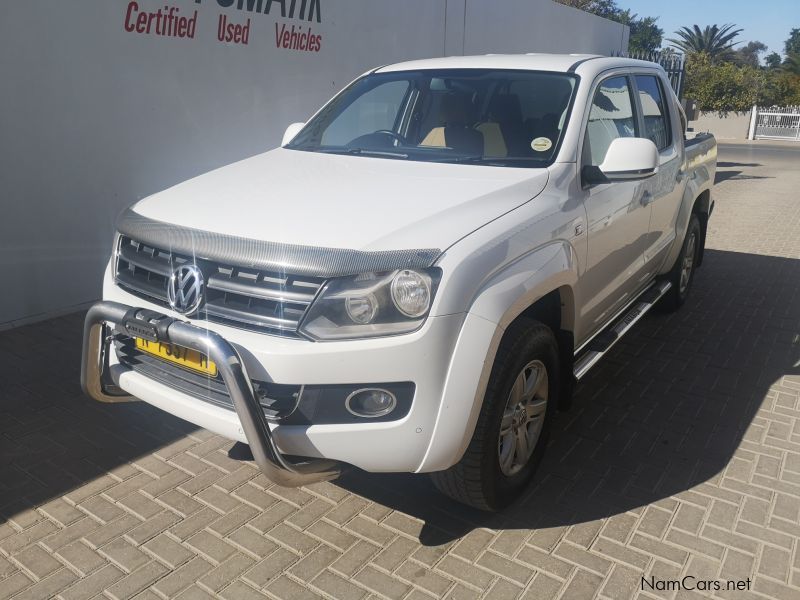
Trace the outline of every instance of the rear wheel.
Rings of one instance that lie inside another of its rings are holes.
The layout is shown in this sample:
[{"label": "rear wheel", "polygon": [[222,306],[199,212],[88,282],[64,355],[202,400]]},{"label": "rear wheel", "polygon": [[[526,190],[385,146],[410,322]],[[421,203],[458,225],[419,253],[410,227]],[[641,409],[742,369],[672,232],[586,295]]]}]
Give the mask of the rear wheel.
[{"label": "rear wheel", "polygon": [[693,281],[694,275],[701,249],[702,239],[702,232],[697,214],[692,214],[681,251],[672,268],[665,278],[673,285],[666,294],[659,305],[660,309],[669,312],[675,311],[682,306],[688,297]]},{"label": "rear wheel", "polygon": [[472,439],[462,459],[448,470],[431,474],[434,483],[441,492],[460,502],[482,510],[496,511],[513,502],[529,484],[543,455],[549,432],[549,426],[558,403],[559,383],[557,343],[551,330],[539,322],[527,320],[509,330],[498,352]]}]

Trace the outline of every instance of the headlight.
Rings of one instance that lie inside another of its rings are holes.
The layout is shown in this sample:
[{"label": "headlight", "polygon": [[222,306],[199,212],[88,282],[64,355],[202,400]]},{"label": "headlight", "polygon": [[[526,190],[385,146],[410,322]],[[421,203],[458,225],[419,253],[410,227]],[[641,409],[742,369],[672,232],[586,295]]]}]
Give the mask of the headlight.
[{"label": "headlight", "polygon": [[411,318],[416,318],[426,313],[430,307],[431,295],[431,278],[428,274],[410,270],[402,270],[396,274],[391,283],[391,293],[394,306],[404,315]]},{"label": "headlight", "polygon": [[441,274],[439,269],[416,270],[404,269],[398,271],[379,273],[368,273],[335,279],[328,282],[308,311],[300,327],[301,333],[315,340],[336,340],[375,337],[408,333],[419,328],[428,315]]},{"label": "headlight", "polygon": [[364,325],[372,323],[376,316],[379,308],[379,304],[377,298],[371,293],[364,296],[348,297],[345,300],[345,310],[353,323]]}]

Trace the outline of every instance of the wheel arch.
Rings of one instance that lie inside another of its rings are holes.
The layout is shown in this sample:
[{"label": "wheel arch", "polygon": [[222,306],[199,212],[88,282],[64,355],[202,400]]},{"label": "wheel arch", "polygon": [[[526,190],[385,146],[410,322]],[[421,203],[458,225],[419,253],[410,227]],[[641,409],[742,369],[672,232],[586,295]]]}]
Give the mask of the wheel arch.
[{"label": "wheel arch", "polygon": [[702,262],[708,221],[714,205],[710,187],[710,181],[703,177],[697,176],[699,183],[695,181],[690,181],[685,190],[675,223],[675,240],[669,253],[664,261],[663,272],[667,272],[672,268],[680,253],[692,213],[696,214],[700,220],[702,234],[700,258],[698,262],[698,267]]},{"label": "wheel arch", "polygon": [[[577,319],[575,291],[578,279],[577,257],[573,246],[565,241],[558,241],[543,247],[526,256],[495,276],[490,284],[483,288],[470,311],[498,323],[504,332],[495,347],[495,353],[487,357],[487,363],[490,367],[496,355],[496,350],[517,324],[524,320],[536,320],[550,327],[558,341],[559,361],[561,368],[561,394],[559,408],[565,410],[570,407],[574,380],[572,373],[575,346],[574,339],[575,324]],[[517,279],[525,281],[512,288],[518,290],[518,296],[507,296],[504,302],[498,303],[496,295],[491,291]]]},{"label": "wheel arch", "polygon": [[519,259],[492,277],[477,294],[469,310],[452,358],[433,435],[418,472],[446,469],[460,460],[472,436],[494,362],[504,338],[522,320],[534,319],[550,326],[557,338],[562,378],[560,409],[568,407],[572,383],[573,331],[575,320],[575,285],[577,281],[577,259],[571,244],[561,241],[552,243]]},{"label": "wheel arch", "polygon": [[534,320],[542,323],[550,328],[556,338],[558,349],[560,372],[560,394],[558,406],[560,410],[568,410],[572,403],[572,394],[575,383],[573,373],[575,344],[574,339],[574,326],[576,318],[574,288],[569,285],[562,285],[539,298],[519,314],[505,329],[503,339],[519,324],[524,320]]},{"label": "wheel arch", "polygon": [[578,260],[573,246],[565,241],[557,241],[546,245],[520,258],[493,275],[476,294],[468,311],[496,323],[505,330],[520,316],[537,319],[551,326],[554,330],[561,329],[573,330],[575,321],[575,289],[578,279]]}]

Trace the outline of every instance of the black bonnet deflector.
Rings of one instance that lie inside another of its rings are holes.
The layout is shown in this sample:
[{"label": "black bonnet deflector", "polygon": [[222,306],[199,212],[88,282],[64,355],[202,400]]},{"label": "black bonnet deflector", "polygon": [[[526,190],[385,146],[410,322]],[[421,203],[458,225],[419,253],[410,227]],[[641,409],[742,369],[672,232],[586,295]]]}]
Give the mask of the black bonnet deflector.
[{"label": "black bonnet deflector", "polygon": [[440,249],[413,249],[370,252],[348,249],[317,247],[265,241],[206,231],[163,222],[143,216],[129,208],[124,211],[119,220],[117,228],[120,233],[142,243],[175,252],[231,265],[320,277],[336,277],[374,271],[388,271],[403,268],[426,268],[432,266],[441,253]]}]

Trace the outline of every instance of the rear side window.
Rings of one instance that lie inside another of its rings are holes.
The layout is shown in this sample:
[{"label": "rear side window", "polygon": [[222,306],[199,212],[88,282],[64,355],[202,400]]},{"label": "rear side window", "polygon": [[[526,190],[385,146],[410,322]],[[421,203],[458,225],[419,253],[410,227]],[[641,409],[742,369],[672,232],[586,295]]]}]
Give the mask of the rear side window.
[{"label": "rear side window", "polygon": [[583,160],[584,164],[599,166],[603,161],[610,145],[613,140],[622,137],[636,137],[638,132],[631,90],[627,76],[611,77],[603,81],[596,90],[590,111],[586,134],[584,138]]},{"label": "rear side window", "polygon": [[660,151],[668,148],[671,144],[671,138],[668,117],[660,84],[656,76],[639,75],[635,77],[639,95],[644,125],[643,136],[653,141]]}]

